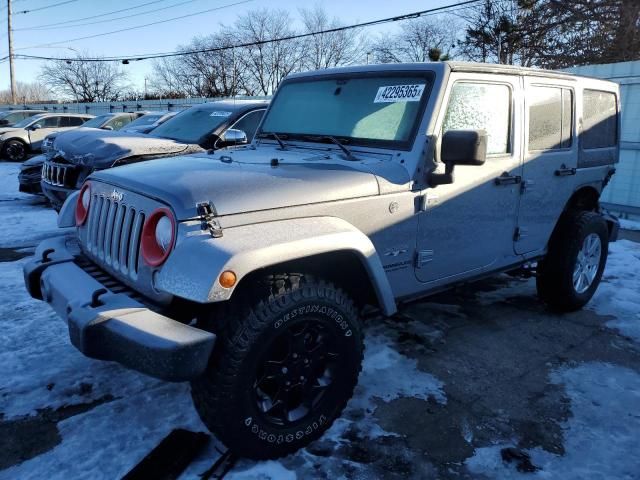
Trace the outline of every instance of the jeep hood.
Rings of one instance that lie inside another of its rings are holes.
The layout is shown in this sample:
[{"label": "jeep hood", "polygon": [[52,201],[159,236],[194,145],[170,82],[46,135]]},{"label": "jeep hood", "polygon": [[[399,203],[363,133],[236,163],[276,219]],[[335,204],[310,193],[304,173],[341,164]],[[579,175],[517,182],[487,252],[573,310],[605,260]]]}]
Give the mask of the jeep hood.
[{"label": "jeep hood", "polygon": [[197,216],[197,203],[212,202],[218,215],[225,215],[361,197],[379,194],[378,180],[374,174],[362,169],[362,164],[350,166],[346,161],[332,161],[325,156],[321,161],[313,161],[322,157],[316,153],[275,151],[279,158],[279,166],[271,166],[269,153],[241,149],[234,152],[222,151],[211,154],[200,154],[129,165],[94,173],[90,178],[111,184],[116,188],[120,187],[125,191],[130,190],[154,198],[171,206],[178,220],[186,220]]},{"label": "jeep hood", "polygon": [[147,157],[170,156],[204,151],[200,146],[181,143],[173,140],[136,133],[126,132],[117,132],[83,127],[66,132],[58,133],[55,138],[53,148],[49,153],[49,157],[61,157],[73,164],[88,166],[98,169],[111,167],[116,161],[132,157]]}]

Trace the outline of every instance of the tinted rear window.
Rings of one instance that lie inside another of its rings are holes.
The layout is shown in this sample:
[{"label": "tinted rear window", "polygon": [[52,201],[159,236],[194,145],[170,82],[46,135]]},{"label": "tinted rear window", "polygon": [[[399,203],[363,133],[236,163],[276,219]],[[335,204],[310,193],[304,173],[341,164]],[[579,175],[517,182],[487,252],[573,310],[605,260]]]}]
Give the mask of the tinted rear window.
[{"label": "tinted rear window", "polygon": [[616,97],[614,93],[595,90],[584,90],[583,95],[583,122],[582,145],[582,149],[590,149],[612,147],[617,144],[617,110]]}]

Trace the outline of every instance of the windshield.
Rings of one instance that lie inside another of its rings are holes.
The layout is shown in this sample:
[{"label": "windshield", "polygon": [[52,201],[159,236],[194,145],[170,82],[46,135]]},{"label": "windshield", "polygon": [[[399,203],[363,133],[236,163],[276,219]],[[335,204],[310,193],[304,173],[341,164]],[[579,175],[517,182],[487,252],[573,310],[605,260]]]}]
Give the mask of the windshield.
[{"label": "windshield", "polygon": [[150,125],[154,123],[162,117],[164,113],[158,114],[146,114],[142,116],[130,123],[127,127],[128,128],[140,126]]},{"label": "windshield", "polygon": [[194,106],[180,113],[163,123],[152,131],[152,135],[175,140],[185,143],[198,144],[202,142],[206,136],[211,133],[231,116],[233,112],[223,107],[216,109],[209,105],[205,106]]},{"label": "windshield", "polygon": [[404,73],[399,75],[370,76],[357,78],[349,77],[335,77],[330,79],[291,81],[282,85],[273,101],[261,128],[262,133],[275,133],[289,138],[297,136],[331,136],[350,143],[372,144],[384,147],[396,147],[410,142],[417,126],[420,113],[428,95],[431,79],[423,74],[409,75]]},{"label": "windshield", "polygon": [[93,118],[87,121],[82,124],[82,127],[96,128],[100,128],[104,123],[112,117],[111,115],[102,115]]},{"label": "windshield", "polygon": [[14,124],[13,127],[18,128],[24,128],[28,126],[33,122],[34,123],[42,117],[29,117],[21,121]]}]

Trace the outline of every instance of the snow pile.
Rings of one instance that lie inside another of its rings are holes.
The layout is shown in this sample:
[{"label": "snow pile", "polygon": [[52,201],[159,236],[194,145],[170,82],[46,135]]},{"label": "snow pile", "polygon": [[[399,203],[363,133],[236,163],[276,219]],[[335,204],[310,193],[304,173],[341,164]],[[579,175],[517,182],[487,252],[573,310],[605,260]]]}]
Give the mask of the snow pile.
[{"label": "snow pile", "polygon": [[640,231],[640,221],[625,219],[619,219],[621,229],[622,228],[628,230]]},{"label": "snow pile", "polygon": [[567,395],[571,401],[572,417],[564,424],[565,456],[555,455],[538,448],[529,451],[533,464],[542,469],[534,474],[517,472],[513,464],[506,464],[501,460],[500,449],[511,445],[505,444],[476,449],[475,455],[465,463],[472,473],[485,475],[489,478],[511,479],[532,478],[575,480],[602,478],[631,479],[636,478],[640,469],[640,457],[629,453],[637,450],[637,439],[640,428],[640,418],[637,408],[640,403],[640,375],[632,370],[604,363],[588,363],[575,368],[563,368],[553,373],[550,378],[553,383],[564,384]]},{"label": "snow pile", "polygon": [[588,307],[603,315],[615,315],[617,319],[607,322],[608,326],[618,329],[624,334],[640,342],[640,244],[625,240],[620,240],[610,245],[610,252],[602,281]]}]

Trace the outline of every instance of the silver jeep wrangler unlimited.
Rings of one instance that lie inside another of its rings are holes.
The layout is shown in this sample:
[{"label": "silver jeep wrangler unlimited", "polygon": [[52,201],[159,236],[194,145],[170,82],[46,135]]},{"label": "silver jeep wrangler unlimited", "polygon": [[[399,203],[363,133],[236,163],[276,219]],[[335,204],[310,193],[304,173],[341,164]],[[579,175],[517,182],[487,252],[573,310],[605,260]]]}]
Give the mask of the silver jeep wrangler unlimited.
[{"label": "silver jeep wrangler unlimited", "polygon": [[610,242],[617,237],[617,220],[600,211],[598,199],[618,160],[619,102],[616,84],[560,73],[481,64],[426,63],[351,67],[290,75],[279,87],[251,146],[120,167],[92,174],[81,189],[67,200],[59,216],[60,226],[77,226],[77,237],[51,238],[38,246],[35,258],[25,266],[25,281],[31,296],[48,302],[67,323],[72,343],[87,356],[113,361],[161,379],[191,382],[193,401],[205,425],[239,456],[271,459],[293,452],[319,437],[340,414],[356,386],[363,355],[362,307],[371,304],[387,316],[395,313],[398,304],[498,272],[527,268],[536,275],[539,297],[556,311],[577,310],[588,302],[600,282]]}]

